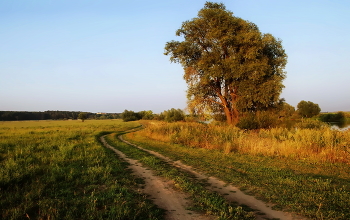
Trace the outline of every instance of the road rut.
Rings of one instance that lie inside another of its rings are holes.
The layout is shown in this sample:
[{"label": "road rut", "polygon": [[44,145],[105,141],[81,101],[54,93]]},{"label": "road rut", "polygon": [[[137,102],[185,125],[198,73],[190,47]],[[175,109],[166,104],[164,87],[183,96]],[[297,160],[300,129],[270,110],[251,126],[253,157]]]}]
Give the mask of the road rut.
[{"label": "road rut", "polygon": [[124,140],[121,135],[117,137],[125,143],[138,148],[147,152],[169,163],[190,173],[191,173],[199,179],[206,180],[209,184],[208,188],[209,190],[217,192],[223,196],[226,200],[231,202],[235,202],[241,205],[245,205],[253,209],[257,219],[270,219],[293,220],[305,220],[308,218],[301,216],[292,213],[274,210],[271,208],[274,204],[268,204],[252,196],[248,195],[243,192],[237,187],[226,183],[227,182],[222,181],[217,178],[205,175],[196,171],[190,166],[184,164],[180,161],[174,161],[167,157],[166,157],[159,153],[151,150],[145,149],[128,141]]},{"label": "road rut", "polygon": [[112,150],[124,160],[130,164],[129,167],[137,177],[145,179],[145,186],[142,190],[141,188],[139,192],[149,195],[155,204],[159,207],[166,210],[165,218],[168,220],[211,220],[215,218],[213,217],[185,209],[190,206],[191,201],[186,198],[188,197],[185,193],[178,191],[174,190],[174,186],[173,182],[161,177],[154,175],[153,171],[146,168],[140,163],[136,160],[128,158],[125,154],[118,150],[108,144],[103,135],[101,138],[102,143],[108,148]]}]

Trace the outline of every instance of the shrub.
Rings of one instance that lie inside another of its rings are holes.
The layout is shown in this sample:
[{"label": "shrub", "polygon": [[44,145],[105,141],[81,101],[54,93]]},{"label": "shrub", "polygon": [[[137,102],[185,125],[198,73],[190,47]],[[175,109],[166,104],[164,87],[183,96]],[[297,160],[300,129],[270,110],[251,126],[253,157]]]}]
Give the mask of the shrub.
[{"label": "shrub", "polygon": [[183,121],[185,119],[185,115],[183,111],[180,109],[175,109],[173,108],[169,110],[163,112],[164,118],[165,121],[170,122]]},{"label": "shrub", "polygon": [[227,121],[226,115],[225,114],[217,113],[218,114],[214,114],[213,117],[214,120],[219,122],[223,122]]},{"label": "shrub", "polygon": [[135,121],[141,119],[140,115],[139,114],[134,112],[135,111],[124,110],[124,111],[121,116],[121,118],[122,118],[124,122],[131,121]]},{"label": "shrub", "polygon": [[324,122],[345,122],[346,118],[346,116],[344,112],[337,112],[336,114],[332,113],[324,114],[320,115],[319,119]]},{"label": "shrub", "polygon": [[146,111],[141,111],[137,113],[141,119],[146,120],[152,120],[154,117],[154,115],[152,111],[150,110]]},{"label": "shrub", "polygon": [[305,101],[303,100],[299,102],[297,106],[298,110],[297,111],[299,115],[303,117],[310,118],[319,114],[321,110],[321,109],[318,104],[316,104],[310,101]]},{"label": "shrub", "polygon": [[328,125],[320,121],[308,119],[306,120],[304,120],[295,124],[296,129],[297,128],[306,129],[320,129],[328,126]]},{"label": "shrub", "polygon": [[243,129],[249,129],[247,130],[258,129],[259,127],[259,123],[256,116],[254,114],[250,113],[242,117],[237,125],[238,128]]},{"label": "shrub", "polygon": [[277,124],[277,119],[276,115],[273,115],[273,113],[269,111],[260,111],[256,113],[249,113],[241,118],[237,126],[238,127],[242,129],[246,129],[250,130],[254,129],[267,128],[275,127]]}]

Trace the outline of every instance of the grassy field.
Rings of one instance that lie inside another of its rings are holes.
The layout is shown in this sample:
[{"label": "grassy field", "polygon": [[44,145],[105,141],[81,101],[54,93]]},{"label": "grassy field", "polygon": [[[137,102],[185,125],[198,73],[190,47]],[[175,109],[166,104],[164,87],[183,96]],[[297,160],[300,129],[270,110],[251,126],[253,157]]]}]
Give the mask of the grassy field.
[{"label": "grassy field", "polygon": [[[216,194],[205,190],[205,183],[194,181],[192,177],[148,154],[131,147],[119,141],[116,136],[129,129],[139,126],[138,122],[122,122],[118,120],[88,120],[83,123],[79,121],[48,121],[0,122],[0,219],[163,219],[164,211],[155,207],[145,196],[134,192],[140,181],[131,175],[126,163],[120,161],[115,154],[101,145],[98,138],[104,134],[108,134],[108,140],[112,145],[157,171],[159,175],[174,180],[178,188],[191,194],[194,204],[192,208],[216,215],[223,219],[252,219],[251,214],[240,207],[229,204]],[[276,204],[275,208],[299,213],[312,219],[350,219],[350,197],[349,132],[330,131],[325,128],[288,130],[280,128],[256,131],[244,131],[231,127],[202,125],[197,123],[160,123],[153,121],[143,130],[125,135],[127,139],[145,148],[157,151],[175,160],[180,160],[206,173],[238,186],[246,192],[264,200]]]},{"label": "grassy field", "polygon": [[163,211],[154,206],[145,196],[137,193],[133,190],[137,187],[138,180],[134,178],[126,168],[126,164],[120,161],[114,153],[104,148],[98,140],[98,137],[105,133],[126,130],[138,126],[135,122],[125,123],[118,120],[106,120],[92,121],[88,120],[83,123],[79,121],[36,121],[0,122],[0,219],[163,219]]},{"label": "grassy field", "polygon": [[275,208],[296,212],[312,219],[350,219],[350,177],[349,152],[344,147],[349,146],[349,132],[330,131],[325,128],[317,129],[305,129],[287,130],[283,129],[252,131],[244,131],[233,128],[184,123],[170,123],[172,124],[150,122],[144,130],[126,135],[127,139],[145,148],[157,151],[175,160],[180,160],[209,174],[240,187],[250,193],[268,202],[275,204]]}]

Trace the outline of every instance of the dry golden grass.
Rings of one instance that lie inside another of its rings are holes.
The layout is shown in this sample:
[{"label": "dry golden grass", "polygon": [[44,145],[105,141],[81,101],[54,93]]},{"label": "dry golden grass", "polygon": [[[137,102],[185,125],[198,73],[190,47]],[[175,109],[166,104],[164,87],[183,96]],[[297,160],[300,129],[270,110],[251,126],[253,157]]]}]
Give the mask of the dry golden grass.
[{"label": "dry golden grass", "polygon": [[196,123],[187,123],[183,122],[171,123],[167,123],[161,122],[157,123],[153,121],[152,123],[146,123],[146,129],[139,131],[144,135],[158,141],[177,143],[192,147],[210,149],[215,149],[220,150],[226,153],[232,153],[237,152],[246,154],[279,157],[286,157],[298,159],[309,159],[324,162],[335,162],[350,163],[350,131],[342,131],[332,130],[327,127],[315,129],[291,128],[293,129],[281,128],[263,129],[252,131],[241,130],[235,127],[230,126],[208,125]]}]

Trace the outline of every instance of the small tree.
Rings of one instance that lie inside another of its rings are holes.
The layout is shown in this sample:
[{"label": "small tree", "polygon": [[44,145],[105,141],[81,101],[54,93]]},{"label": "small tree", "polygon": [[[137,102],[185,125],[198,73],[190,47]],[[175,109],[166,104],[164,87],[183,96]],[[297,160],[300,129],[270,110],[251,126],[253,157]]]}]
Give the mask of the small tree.
[{"label": "small tree", "polygon": [[185,119],[185,115],[183,111],[180,109],[176,109],[172,108],[172,109],[165,111],[164,111],[163,115],[164,113],[164,120],[168,122],[172,122],[181,121]]},{"label": "small tree", "polygon": [[121,116],[121,118],[122,118],[124,122],[131,121],[135,121],[141,119],[140,115],[139,114],[134,112],[135,111],[124,110],[124,111]]},{"label": "small tree", "polygon": [[281,103],[281,105],[279,109],[279,117],[283,117],[288,118],[292,116],[295,112],[295,108],[289,104],[285,102]]},{"label": "small tree", "polygon": [[81,112],[80,114],[79,112],[78,119],[81,119],[82,121],[83,123],[84,121],[85,120],[87,119],[87,114],[85,112]]},{"label": "small tree", "polygon": [[319,114],[321,110],[321,109],[318,104],[316,104],[310,101],[305,101],[303,100],[299,102],[297,106],[297,111],[299,115],[303,117],[310,118]]},{"label": "small tree", "polygon": [[138,112],[139,115],[141,119],[146,120],[152,120],[154,117],[153,112],[150,110],[146,111],[142,111]]}]

